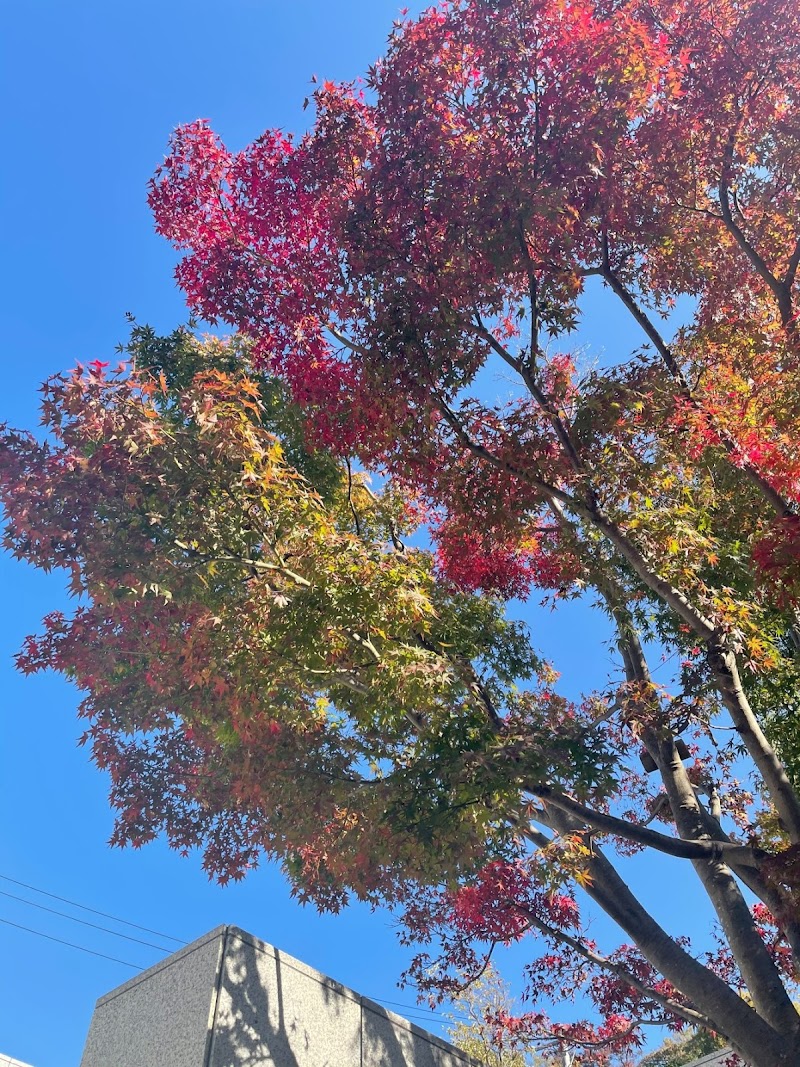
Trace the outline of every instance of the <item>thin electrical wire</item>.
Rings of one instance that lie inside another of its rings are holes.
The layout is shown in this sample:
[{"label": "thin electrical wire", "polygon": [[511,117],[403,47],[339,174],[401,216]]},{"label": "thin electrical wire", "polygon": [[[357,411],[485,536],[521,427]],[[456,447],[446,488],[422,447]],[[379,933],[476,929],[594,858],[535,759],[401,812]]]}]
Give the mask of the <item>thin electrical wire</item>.
[{"label": "thin electrical wire", "polygon": [[[145,970],[143,966],[129,962],[65,940],[32,928],[18,924],[0,917],[0,922],[19,930],[47,939],[68,947],[124,965],[138,971]],[[425,1011],[429,1009],[416,1009],[409,1005],[405,1005],[398,1002],[378,1000],[377,1002],[387,1007],[394,1005],[405,1009],[405,1017],[412,1021],[430,1023],[428,1019],[416,1011]]]},{"label": "thin electrical wire", "polygon": [[[0,873],[0,878],[19,886],[111,920],[155,935],[164,939],[171,940],[183,945],[188,945],[186,941],[167,934],[144,927],[114,915],[87,906]],[[7,892],[0,890],[1,895],[109,934],[168,953],[168,949],[87,921],[52,908],[44,906]],[[408,1017],[416,1021],[430,1022],[425,1016],[430,1015],[439,1020],[446,1019],[442,1014],[426,1007],[376,998],[370,998],[388,1008],[402,1008]],[[119,959],[14,923],[0,918],[2,922],[20,929],[94,955],[121,963],[132,968],[140,970],[145,968]]]},{"label": "thin electrical wire", "polygon": [[403,1009],[403,1015],[408,1018],[412,1018],[411,1013],[417,1013],[413,1017],[415,1021],[420,1021],[430,1024],[433,1020],[418,1013],[425,1013],[431,1016],[440,1023],[469,1022],[471,1016],[462,1010],[453,1007],[447,1014],[419,1005],[415,1005],[372,997],[368,998],[391,1010],[398,1008]]},{"label": "thin electrical wire", "polygon": [[384,1005],[392,1005],[396,1007],[401,1007],[410,1011],[421,1012],[434,1015],[440,1018],[444,1017],[438,1012],[437,1012],[432,1009],[426,1008],[420,1005],[413,1006],[399,1002],[395,1002],[390,1000],[382,1000],[378,1002]]},{"label": "thin electrical wire", "polygon": [[138,971],[144,969],[140,965],[131,963],[112,956],[107,955],[74,943],[52,936],[41,931],[18,924],[4,918],[0,918],[0,922],[25,932],[30,933],[78,950],[121,964]]},{"label": "thin electrical wire", "polygon": [[430,1029],[431,1021],[430,1019],[422,1016],[415,1016],[409,1013],[403,1013],[401,1017],[406,1021],[413,1023],[426,1031]]},{"label": "thin electrical wire", "polygon": [[8,892],[0,890],[0,895],[46,912],[59,916],[80,924],[144,946],[152,948],[163,953],[169,953],[171,950],[158,945],[88,921],[59,910],[45,906]]},{"label": "thin electrical wire", "polygon": [[140,925],[118,917],[112,914],[101,911],[20,881],[4,874],[0,873],[0,878],[19,886],[59,901],[122,924],[185,946],[190,942]]},{"label": "thin electrical wire", "polygon": [[393,1014],[401,1014],[401,1017],[408,1021],[412,1022],[423,1028],[430,1028],[434,1021],[427,1017],[413,1014],[413,1012],[407,1010],[401,1013],[394,1011]]}]

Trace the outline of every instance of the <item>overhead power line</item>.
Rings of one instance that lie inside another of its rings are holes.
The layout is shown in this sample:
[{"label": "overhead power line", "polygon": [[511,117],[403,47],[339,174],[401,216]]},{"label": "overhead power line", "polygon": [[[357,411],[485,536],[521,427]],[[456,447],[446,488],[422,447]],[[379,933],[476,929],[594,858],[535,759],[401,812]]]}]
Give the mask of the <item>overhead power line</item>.
[{"label": "overhead power line", "polygon": [[[189,942],[171,935],[145,927],[115,915],[88,906],[0,873],[0,879],[20,887],[127,926],[186,946]],[[0,890],[0,895],[103,932],[155,949],[165,954],[171,952],[167,948],[79,918],[59,910],[42,905],[6,891]],[[146,968],[86,947],[4,919],[0,919],[4,923],[15,928],[58,943],[120,964],[139,971]],[[414,1005],[371,997],[376,1002],[388,1008],[400,1008],[408,1018],[414,1021],[428,1023],[432,1021],[428,1016],[444,1021],[442,1014],[420,1005]]]},{"label": "overhead power line", "polygon": [[[132,963],[118,958],[54,936],[39,930],[22,925],[0,917],[1,922],[18,930],[32,934],[71,948],[120,964],[140,972],[146,968],[141,965]],[[369,998],[386,1007],[394,1006],[404,1009],[404,1015],[408,1020],[420,1023],[430,1024],[431,1020],[416,1012],[429,1012],[435,1016],[437,1015],[428,1009],[392,1001]],[[53,909],[44,909],[49,911]]]},{"label": "overhead power line", "polygon": [[6,919],[0,918],[0,922],[25,932],[30,933],[78,950],[121,964],[138,971],[143,969],[140,965],[131,963],[96,951],[53,936],[45,933],[10,921]]},{"label": "overhead power line", "polygon": [[442,1017],[441,1013],[434,1011],[433,1009],[427,1008],[421,1005],[410,1005],[399,1002],[395,1002],[391,1000],[382,1000],[378,1002],[388,1007],[389,1006],[400,1007],[413,1012],[430,1014],[440,1018]]},{"label": "overhead power line", "polygon": [[0,890],[0,895],[46,912],[59,916],[88,927],[105,932],[117,937],[155,949],[162,953],[170,951],[162,946],[132,936],[88,921],[59,910],[31,901],[17,895]]},{"label": "overhead power line", "polygon": [[141,931],[183,945],[188,945],[187,941],[140,925],[119,917],[79,903],[69,899],[28,884],[0,873],[0,878],[16,885],[70,905]]}]

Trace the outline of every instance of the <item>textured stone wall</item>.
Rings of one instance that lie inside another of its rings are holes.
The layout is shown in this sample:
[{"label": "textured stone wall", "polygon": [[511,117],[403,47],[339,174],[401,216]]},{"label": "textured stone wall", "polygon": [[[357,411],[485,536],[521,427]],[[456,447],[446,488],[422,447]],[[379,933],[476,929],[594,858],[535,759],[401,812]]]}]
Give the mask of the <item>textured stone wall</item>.
[{"label": "textured stone wall", "polygon": [[[716,1053],[710,1053],[686,1065],[686,1067],[724,1067],[726,1061],[732,1054],[730,1050],[723,1050]],[[747,1064],[742,1063],[740,1067],[748,1067]]]},{"label": "textured stone wall", "polygon": [[221,927],[98,1000],[80,1067],[473,1067],[472,1062],[451,1045],[236,927]]}]

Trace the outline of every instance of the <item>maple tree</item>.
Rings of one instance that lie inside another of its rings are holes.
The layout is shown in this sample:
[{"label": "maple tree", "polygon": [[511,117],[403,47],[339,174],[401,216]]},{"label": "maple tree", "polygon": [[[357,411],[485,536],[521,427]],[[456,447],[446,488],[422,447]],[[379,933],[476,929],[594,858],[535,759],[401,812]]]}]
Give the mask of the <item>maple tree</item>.
[{"label": "maple tree", "polygon": [[[800,731],[800,489],[798,348],[800,12],[793,0],[453,0],[396,25],[386,55],[361,85],[322,84],[313,94],[317,118],[300,140],[274,130],[235,154],[202,121],[178,129],[149,193],[158,230],[184,252],[176,273],[194,313],[236,328],[231,342],[135,330],[127,363],[114,373],[99,363],[48,383],[43,403],[50,443],[7,430],[0,469],[11,551],[44,567],[65,566],[83,600],[71,618],[54,613],[22,652],[22,668],[56,667],[76,678],[95,760],[111,774],[117,843],[141,843],[163,830],[178,849],[202,846],[212,875],[239,878],[263,851],[281,858],[300,895],[334,909],[351,893],[399,908],[412,943],[432,942],[411,967],[414,981],[433,995],[453,992],[497,944],[537,936],[543,951],[526,969],[531,990],[557,1000],[583,991],[601,1020],[562,1023],[533,1008],[495,1020],[510,1036],[548,1035],[593,1064],[636,1047],[648,1023],[718,1033],[754,1067],[789,1067],[800,1043],[800,1019],[790,997],[800,951]],[[613,625],[621,674],[587,683],[583,700],[568,701],[503,602],[530,596],[591,596]],[[718,922],[719,947],[703,955],[662,926],[622,879],[616,860],[643,849],[691,866]],[[641,330],[644,346],[586,368],[571,342],[587,284],[599,284]],[[619,926],[622,943],[605,948],[591,940],[581,904],[587,898]],[[653,680],[654,647],[679,663],[670,687]],[[690,322],[670,335],[665,319],[680,297],[691,302]],[[487,370],[501,369],[508,400],[487,400]],[[362,471],[379,472],[381,491],[371,489]],[[422,526],[434,549],[412,546]]]}]

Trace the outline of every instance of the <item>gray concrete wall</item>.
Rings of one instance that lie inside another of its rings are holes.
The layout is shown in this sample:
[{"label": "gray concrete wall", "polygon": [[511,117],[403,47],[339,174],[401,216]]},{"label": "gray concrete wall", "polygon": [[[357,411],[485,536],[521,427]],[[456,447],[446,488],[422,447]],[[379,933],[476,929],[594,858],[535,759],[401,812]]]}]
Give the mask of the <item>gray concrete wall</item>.
[{"label": "gray concrete wall", "polygon": [[236,927],[220,927],[98,1001],[80,1067],[472,1067],[472,1061],[453,1046]]},{"label": "gray concrete wall", "polygon": [[[725,1062],[732,1054],[730,1049],[714,1053],[710,1053],[690,1063],[685,1067],[724,1067]],[[747,1064],[742,1063],[740,1067],[748,1067]]]},{"label": "gray concrete wall", "polygon": [[220,969],[223,940],[221,927],[97,1000],[80,1067],[174,1067],[206,1067],[209,1042],[212,1001]]}]

